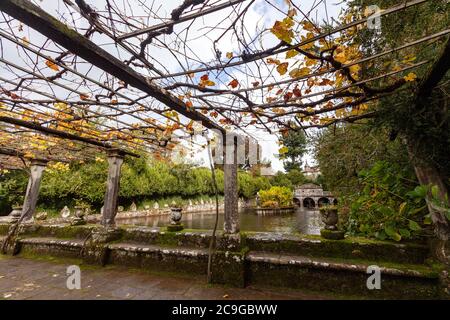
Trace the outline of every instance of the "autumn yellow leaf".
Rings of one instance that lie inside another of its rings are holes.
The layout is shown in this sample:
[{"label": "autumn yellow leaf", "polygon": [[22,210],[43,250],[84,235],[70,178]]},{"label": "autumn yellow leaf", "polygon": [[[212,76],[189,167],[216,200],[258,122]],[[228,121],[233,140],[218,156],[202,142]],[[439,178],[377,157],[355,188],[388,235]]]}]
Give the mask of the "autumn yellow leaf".
[{"label": "autumn yellow leaf", "polygon": [[288,147],[284,146],[282,147],[281,147],[278,151],[280,155],[284,155],[285,154],[289,151]]},{"label": "autumn yellow leaf", "polygon": [[232,59],[233,57],[233,52],[228,52],[227,51],[226,56],[228,59]]},{"label": "autumn yellow leaf", "polygon": [[210,80],[208,80],[201,83],[205,86],[215,86],[215,82]]},{"label": "autumn yellow leaf", "polygon": [[290,43],[291,43],[293,38],[294,38],[294,33],[292,29],[293,25],[294,27],[294,22],[292,18],[288,17],[287,17],[281,21],[276,21],[272,28],[271,27],[271,32],[279,39],[285,42]]},{"label": "autumn yellow leaf", "polygon": [[276,69],[277,69],[278,73],[281,75],[282,75],[286,74],[289,64],[288,62],[284,62],[284,63],[279,64]]},{"label": "autumn yellow leaf", "polygon": [[412,82],[416,80],[417,79],[417,75],[416,74],[411,72],[412,73],[409,73],[406,77],[405,75],[404,80],[408,82]]},{"label": "autumn yellow leaf", "polygon": [[59,67],[56,64],[49,60],[47,60],[46,63],[47,66],[51,69],[55,71],[59,71]]},{"label": "autumn yellow leaf", "polygon": [[298,51],[294,49],[292,49],[286,52],[286,59],[288,59],[296,56],[297,54],[298,56]]},{"label": "autumn yellow leaf", "polygon": [[312,41],[308,43],[301,46],[301,49],[306,50],[311,48],[314,47],[314,41],[310,40],[314,38],[314,34],[312,32],[308,32],[306,36],[302,35],[301,38],[301,42]]},{"label": "autumn yellow leaf", "polygon": [[308,75],[311,71],[310,68],[306,67],[301,67],[303,68],[295,68],[290,71],[289,74],[291,78],[295,78],[304,76]]},{"label": "autumn yellow leaf", "polygon": [[269,58],[265,61],[269,64],[274,64],[279,65],[281,62],[277,59]]},{"label": "autumn yellow leaf", "polygon": [[315,26],[309,21],[305,20],[302,22],[303,28],[304,30],[312,32],[317,30],[316,29]]}]

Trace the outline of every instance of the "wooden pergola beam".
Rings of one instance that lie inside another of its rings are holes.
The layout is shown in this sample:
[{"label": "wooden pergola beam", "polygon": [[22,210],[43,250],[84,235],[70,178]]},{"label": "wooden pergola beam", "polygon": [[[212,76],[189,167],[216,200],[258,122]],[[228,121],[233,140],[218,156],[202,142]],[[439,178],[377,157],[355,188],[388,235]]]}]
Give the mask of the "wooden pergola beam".
[{"label": "wooden pergola beam", "polygon": [[[42,126],[40,124],[14,118],[4,116],[0,116],[0,122],[8,123],[14,125],[34,130],[42,133],[60,138],[77,141],[96,146],[106,149],[114,149],[113,146],[106,142],[96,140],[85,137],[80,136],[66,132]],[[125,150],[120,151],[125,155],[129,155],[135,157],[140,157],[140,156],[132,152]]]},{"label": "wooden pergola beam", "polygon": [[14,18],[29,26],[73,53],[99,68],[132,86],[148,94],[170,108],[187,117],[195,121],[200,121],[206,128],[218,130],[224,133],[224,129],[210,120],[202,114],[188,108],[184,102],[169,92],[152,83],[145,77],[138,73],[121,61],[85,37],[58,20],[34,4],[27,0],[2,0],[0,3],[0,10]]}]

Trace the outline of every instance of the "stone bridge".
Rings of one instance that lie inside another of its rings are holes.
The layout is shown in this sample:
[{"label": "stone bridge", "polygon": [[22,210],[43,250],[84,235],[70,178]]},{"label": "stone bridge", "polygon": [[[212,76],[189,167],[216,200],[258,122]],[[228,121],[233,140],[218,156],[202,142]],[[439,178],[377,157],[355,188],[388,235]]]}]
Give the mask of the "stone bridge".
[{"label": "stone bridge", "polygon": [[320,207],[326,204],[337,204],[337,199],[333,196],[331,192],[323,190],[321,186],[315,184],[309,183],[310,184],[305,184],[296,188],[294,192],[293,203],[299,207],[311,209]]}]

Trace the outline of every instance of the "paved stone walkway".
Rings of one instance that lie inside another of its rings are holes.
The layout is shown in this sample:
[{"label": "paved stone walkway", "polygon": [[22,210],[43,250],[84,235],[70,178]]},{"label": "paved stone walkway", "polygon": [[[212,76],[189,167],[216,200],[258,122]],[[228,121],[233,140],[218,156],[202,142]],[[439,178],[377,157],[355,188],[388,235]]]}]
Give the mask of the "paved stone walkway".
[{"label": "paved stone walkway", "polygon": [[261,289],[249,287],[244,289],[240,288],[232,288],[218,285],[210,286],[206,285],[203,278],[159,274],[116,267],[81,267],[81,290],[69,290],[66,286],[67,277],[66,272],[68,265],[72,262],[27,259],[19,257],[0,256],[0,299],[43,299],[47,300],[86,299],[181,299],[185,300],[198,299],[235,299],[240,300],[253,299],[257,300],[262,299],[274,300],[281,299],[325,299],[325,296],[281,289]]}]

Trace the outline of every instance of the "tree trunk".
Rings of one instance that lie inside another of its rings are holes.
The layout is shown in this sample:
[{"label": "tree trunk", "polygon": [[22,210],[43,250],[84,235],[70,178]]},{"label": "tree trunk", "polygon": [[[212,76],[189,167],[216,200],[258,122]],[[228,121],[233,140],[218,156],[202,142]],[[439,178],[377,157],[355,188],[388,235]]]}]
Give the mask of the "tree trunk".
[{"label": "tree trunk", "polygon": [[[445,178],[440,173],[436,167],[429,161],[422,159],[420,152],[416,152],[421,147],[413,143],[409,140],[405,139],[409,157],[414,168],[417,177],[421,185],[437,186],[439,193],[438,192],[439,200],[448,205],[448,189],[444,182]],[[432,249],[435,256],[440,261],[448,265],[450,262],[449,256],[447,253],[447,245],[450,234],[450,225],[442,209],[432,201],[430,193],[426,198],[427,207],[430,213],[434,229],[434,233],[436,237],[432,244]]]}]

